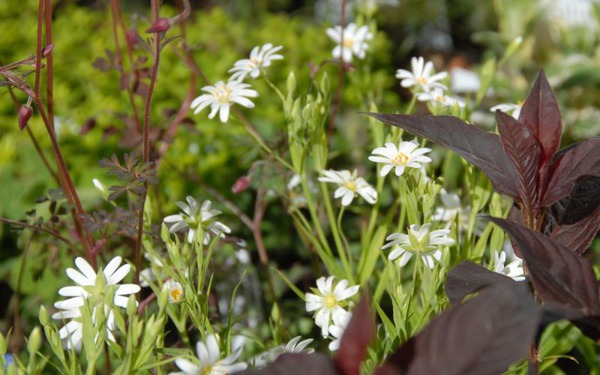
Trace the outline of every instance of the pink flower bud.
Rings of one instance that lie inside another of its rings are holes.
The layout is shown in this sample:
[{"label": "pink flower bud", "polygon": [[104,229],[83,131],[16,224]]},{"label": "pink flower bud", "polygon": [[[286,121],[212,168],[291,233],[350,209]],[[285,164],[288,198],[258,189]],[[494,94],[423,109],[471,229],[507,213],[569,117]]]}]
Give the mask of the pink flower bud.
[{"label": "pink flower bud", "polygon": [[132,45],[132,46],[137,44],[138,42],[137,32],[135,28],[130,28],[126,33],[126,38],[129,44]]},{"label": "pink flower bud", "polygon": [[54,43],[50,43],[43,48],[42,52],[42,56],[45,58],[49,57],[48,56],[52,51],[54,47]]},{"label": "pink flower bud", "polygon": [[158,33],[165,32],[171,27],[170,22],[168,18],[159,18],[150,28],[145,31],[148,33]]},{"label": "pink flower bud", "polygon": [[28,122],[31,117],[33,113],[33,109],[31,106],[27,105],[22,105],[19,110],[18,116],[18,120],[19,128],[21,131],[27,126]]},{"label": "pink flower bud", "polygon": [[243,177],[238,178],[234,184],[233,185],[231,191],[235,194],[242,192],[248,188],[250,183],[250,179],[246,176],[241,176]]}]

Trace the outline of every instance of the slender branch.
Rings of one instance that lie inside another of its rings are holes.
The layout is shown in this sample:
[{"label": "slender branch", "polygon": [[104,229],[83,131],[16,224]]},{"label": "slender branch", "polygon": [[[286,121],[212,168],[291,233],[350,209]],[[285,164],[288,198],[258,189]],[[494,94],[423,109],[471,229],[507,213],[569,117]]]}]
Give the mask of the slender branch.
[{"label": "slender branch", "polygon": [[338,111],[340,106],[341,100],[341,93],[343,88],[344,74],[345,64],[343,59],[344,53],[344,36],[345,22],[346,0],[342,0],[341,9],[341,25],[340,42],[341,50],[339,58],[338,81],[337,87],[331,114],[328,132],[327,141],[329,147],[332,138],[335,127],[335,123]]},{"label": "slender branch", "polygon": [[[54,117],[53,94],[53,51],[51,50],[46,52],[43,57],[46,59],[46,109],[53,128],[54,128]],[[45,9],[45,28],[46,46],[51,45],[53,41],[52,34],[52,9],[51,0],[46,0]]]},{"label": "slender branch", "polygon": [[71,248],[75,248],[74,244],[69,241],[69,240],[62,236],[57,232],[46,228],[35,226],[31,224],[19,221],[4,218],[0,217],[0,221],[7,224],[30,229],[34,232],[37,231],[43,232],[49,234],[68,245]]}]

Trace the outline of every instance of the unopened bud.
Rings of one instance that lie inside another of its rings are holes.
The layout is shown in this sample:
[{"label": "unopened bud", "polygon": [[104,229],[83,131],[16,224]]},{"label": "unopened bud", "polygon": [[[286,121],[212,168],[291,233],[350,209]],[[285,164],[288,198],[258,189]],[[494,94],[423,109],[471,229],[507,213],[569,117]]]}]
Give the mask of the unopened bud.
[{"label": "unopened bud", "polygon": [[27,105],[22,105],[19,110],[18,117],[18,122],[19,128],[21,131],[27,126],[28,122],[31,117],[33,113],[33,108],[30,106],[26,104]]},{"label": "unopened bud", "polygon": [[167,18],[159,18],[151,27],[146,30],[147,33],[158,33],[165,32],[169,29],[171,25],[169,19]]},{"label": "unopened bud", "polygon": [[42,53],[43,58],[47,58],[49,54],[53,51],[54,45],[54,43],[50,43],[43,48]]},{"label": "unopened bud", "polygon": [[131,27],[128,31],[127,29],[126,36],[127,42],[132,46],[137,44],[138,42],[138,38],[136,29],[132,28]]},{"label": "unopened bud", "polygon": [[28,351],[30,355],[34,355],[38,352],[41,347],[42,341],[41,331],[39,326],[36,326],[33,330],[29,337],[27,344]]},{"label": "unopened bud", "polygon": [[238,178],[234,184],[233,183],[232,189],[231,189],[234,194],[237,194],[244,191],[248,188],[250,183],[250,179],[246,176],[241,176],[243,177]]}]

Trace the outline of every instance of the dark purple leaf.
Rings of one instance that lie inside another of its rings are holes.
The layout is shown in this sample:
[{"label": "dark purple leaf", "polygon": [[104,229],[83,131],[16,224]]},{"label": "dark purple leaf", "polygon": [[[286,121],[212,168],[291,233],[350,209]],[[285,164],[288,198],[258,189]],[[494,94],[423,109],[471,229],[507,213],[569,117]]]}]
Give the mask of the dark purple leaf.
[{"label": "dark purple leaf", "polygon": [[364,360],[367,353],[368,346],[372,340],[375,334],[375,320],[370,308],[370,302],[366,293],[363,293],[362,297],[353,312],[353,315],[341,339],[339,350],[335,357],[336,364],[342,375],[360,375],[360,363]]},{"label": "dark purple leaf", "polygon": [[541,202],[541,207],[549,207],[558,201],[572,193],[577,182],[581,179],[592,176],[596,177],[600,177],[600,137],[596,137],[579,142],[566,152],[562,153],[556,159],[552,165],[552,174],[547,185],[548,186]]},{"label": "dark purple leaf", "polygon": [[568,225],[566,224],[556,226],[550,236],[551,238],[580,255],[586,251],[600,229],[600,206],[598,206],[594,212],[583,219],[573,224]]},{"label": "dark purple leaf", "polygon": [[531,130],[512,117],[500,111],[496,111],[497,120],[501,143],[504,150],[508,156],[512,161],[518,176],[517,182],[517,189],[521,196],[521,200],[527,209],[537,208],[537,181],[538,165],[540,158],[541,151],[538,141]]},{"label": "dark purple leaf", "polygon": [[590,331],[588,326],[600,323],[600,284],[596,279],[592,266],[590,262],[559,243],[540,233],[502,219],[491,218],[492,221],[504,229],[519,246],[534,286],[539,296],[543,302],[560,306],[564,309],[570,309],[581,313],[582,318],[574,321],[577,326],[583,329],[585,334],[599,335],[590,337],[600,339],[600,327],[595,331]]},{"label": "dark purple leaf", "polygon": [[461,302],[467,295],[478,292],[483,289],[498,284],[503,284],[512,285],[517,282],[509,277],[489,270],[470,261],[465,260],[460,263],[451,269],[448,275],[445,287],[446,294],[453,305]]},{"label": "dark purple leaf", "polygon": [[329,375],[337,375],[338,373],[332,359],[327,355],[323,353],[306,354],[302,353],[284,353],[277,358],[274,363],[260,369],[253,369],[235,373],[242,375],[308,375],[312,374]]},{"label": "dark purple leaf", "polygon": [[543,71],[540,71],[532,88],[521,110],[519,120],[523,124],[530,130],[541,145],[542,157],[541,163],[545,165],[549,164],[560,145],[562,130],[561,116],[558,104],[552,88],[547,80]]},{"label": "dark purple leaf", "polygon": [[433,374],[456,375],[496,375],[502,373],[512,364],[527,356],[529,348],[541,317],[540,311],[525,285],[514,284],[510,285],[497,285],[483,290],[474,298],[445,312],[433,319],[425,329],[400,347],[375,374],[380,375],[400,374],[405,375],[429,375]]},{"label": "dark purple leaf", "polygon": [[600,177],[591,177],[577,182],[572,193],[568,196],[555,203],[550,209],[555,217],[558,224],[573,224],[587,217],[595,212],[600,205]]},{"label": "dark purple leaf", "polygon": [[369,113],[369,115],[385,123],[400,127],[410,132],[453,150],[468,161],[482,170],[489,178],[494,187],[498,192],[517,199],[520,197],[516,186],[517,173],[511,161],[502,148],[498,135],[488,133],[455,117],[449,116],[407,115]]}]

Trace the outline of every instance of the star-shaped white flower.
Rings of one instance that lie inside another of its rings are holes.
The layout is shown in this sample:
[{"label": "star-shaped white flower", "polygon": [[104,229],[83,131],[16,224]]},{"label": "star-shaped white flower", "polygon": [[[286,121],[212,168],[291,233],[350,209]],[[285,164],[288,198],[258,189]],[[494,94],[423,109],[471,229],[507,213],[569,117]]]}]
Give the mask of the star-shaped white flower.
[{"label": "star-shaped white flower", "polygon": [[272,43],[267,43],[261,47],[257,46],[252,49],[249,59],[243,59],[236,62],[233,68],[228,71],[233,74],[229,80],[236,80],[240,81],[244,80],[247,75],[249,75],[253,78],[257,78],[263,69],[271,65],[271,61],[284,59],[282,55],[275,53],[282,49],[282,46],[273,47]]},{"label": "star-shaped white flower", "polygon": [[519,118],[522,107],[522,104],[502,103],[490,108],[490,111],[495,113],[495,112],[499,110],[500,111],[506,113],[510,115],[514,118],[518,120]]},{"label": "star-shaped white flower", "polygon": [[343,308],[347,303],[346,300],[354,295],[358,292],[359,285],[348,287],[348,280],[342,280],[333,288],[334,275],[326,278],[322,277],[316,281],[318,289],[313,289],[314,293],[306,293],[306,311],[311,312],[316,311],[315,316],[315,324],[320,327],[323,337],[327,337],[331,320],[333,316],[345,312]]},{"label": "star-shaped white flower", "polygon": [[352,173],[347,170],[336,171],[334,170],[325,170],[321,172],[325,177],[320,177],[318,181],[325,182],[334,183],[338,185],[338,189],[334,193],[334,198],[342,198],[342,205],[346,206],[350,205],[356,195],[361,195],[368,203],[373,204],[377,201],[377,191],[361,177],[357,177],[357,172],[355,169]]},{"label": "star-shaped white flower", "polygon": [[130,271],[132,267],[128,264],[121,266],[122,258],[118,256],[111,260],[102,272],[102,278],[98,279],[98,275],[87,261],[80,257],[74,259],[78,270],[69,267],[66,271],[68,277],[75,282],[78,286],[69,286],[61,288],[58,293],[62,296],[70,298],[55,303],[55,307],[60,310],[51,317],[58,320],[72,319],[58,331],[67,348],[81,349],[83,326],[81,320],[82,315],[80,310],[84,305],[86,300],[90,299],[90,304],[94,309],[91,320],[96,324],[96,307],[103,307],[106,318],[107,339],[115,341],[111,331],[115,328],[113,306],[105,305],[105,297],[110,288],[115,288],[113,302],[115,306],[126,308],[129,295],[139,292],[140,286],[133,284],[119,284]]},{"label": "star-shaped white flower", "polygon": [[381,176],[386,176],[394,167],[396,176],[400,176],[403,174],[406,167],[416,168],[418,169],[422,167],[422,164],[431,162],[431,159],[424,155],[432,150],[428,148],[418,148],[418,143],[403,141],[397,146],[393,143],[390,142],[386,143],[384,147],[379,147],[373,150],[372,155],[368,157],[371,161],[385,164],[381,170]]},{"label": "star-shaped white flower", "polygon": [[220,351],[218,341],[216,335],[209,335],[205,342],[199,341],[196,345],[196,353],[200,362],[198,364],[182,358],[175,359],[175,363],[181,372],[171,372],[170,375],[224,375],[244,370],[247,368],[247,364],[243,362],[236,362],[242,351],[242,346],[233,347],[230,355],[223,359],[221,359]]},{"label": "star-shaped white flower", "polygon": [[201,89],[208,94],[203,94],[192,101],[191,108],[195,109],[193,114],[197,114],[210,105],[211,109],[209,116],[211,120],[219,112],[221,122],[226,123],[229,117],[230,108],[232,104],[236,103],[248,108],[253,108],[255,104],[246,97],[258,97],[258,92],[252,89],[248,89],[251,85],[234,80],[230,80],[226,83],[219,81],[213,86],[206,86]]},{"label": "star-shaped white flower", "polygon": [[426,266],[433,270],[434,266],[434,259],[439,262],[441,258],[442,254],[439,246],[448,246],[452,245],[456,242],[448,236],[451,230],[445,229],[430,231],[431,224],[425,224],[420,227],[414,224],[409,227],[408,234],[396,233],[390,235],[385,239],[390,242],[382,247],[382,249],[393,248],[388,257],[389,261],[394,261],[398,260],[398,265],[401,267],[405,266],[414,254],[419,255]]},{"label": "star-shaped white flower", "polygon": [[329,327],[329,332],[333,339],[329,344],[328,347],[330,351],[336,351],[339,349],[342,337],[352,317],[352,313],[344,311],[344,312],[337,315],[333,317],[333,322],[334,324]]},{"label": "star-shaped white flower", "polygon": [[195,237],[197,228],[201,225],[204,231],[203,244],[205,245],[209,244],[212,235],[224,237],[224,233],[231,233],[231,229],[214,218],[222,212],[215,209],[211,209],[211,202],[208,200],[204,201],[201,208],[193,197],[187,196],[186,198],[187,204],[183,202],[175,202],[183,211],[181,214],[171,215],[164,218],[164,222],[171,224],[169,231],[173,233],[186,229],[188,230],[187,239],[189,243],[193,242]]},{"label": "star-shaped white flower", "polygon": [[447,72],[442,72],[432,75],[433,65],[432,61],[425,62],[423,57],[413,57],[411,60],[412,71],[401,69],[397,70],[396,76],[401,82],[401,86],[407,88],[414,87],[420,91],[427,92],[435,88],[446,90],[446,86],[439,82],[440,81],[447,77]]},{"label": "star-shaped white flower", "polygon": [[308,339],[302,340],[302,336],[297,336],[292,339],[286,344],[277,346],[265,352],[258,355],[251,360],[255,368],[263,367],[275,361],[280,354],[287,353],[305,353],[310,354],[315,350],[307,347],[311,342],[312,344],[313,339]]},{"label": "star-shaped white flower", "polygon": [[444,91],[440,88],[433,88],[432,90],[425,92],[417,94],[417,99],[420,101],[428,102],[435,106],[441,108],[445,108],[452,107],[457,104],[461,108],[465,106],[464,102],[456,98],[446,95]]},{"label": "star-shaped white flower", "polygon": [[328,28],[326,31],[327,35],[338,45],[333,49],[332,53],[334,58],[339,59],[340,55],[345,63],[351,63],[352,61],[353,55],[360,59],[364,59],[366,50],[368,49],[367,41],[372,39],[373,37],[366,25],[359,27],[354,23],[349,23],[343,30],[343,42],[342,39],[342,30],[341,26],[336,26],[333,28]]},{"label": "star-shaped white flower", "polygon": [[507,265],[506,262],[507,254],[503,251],[498,252],[496,249],[494,252],[494,271],[505,275],[512,278],[516,281],[520,281],[525,280],[525,275],[523,267],[523,261],[515,255],[513,260]]}]

